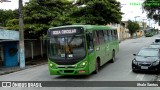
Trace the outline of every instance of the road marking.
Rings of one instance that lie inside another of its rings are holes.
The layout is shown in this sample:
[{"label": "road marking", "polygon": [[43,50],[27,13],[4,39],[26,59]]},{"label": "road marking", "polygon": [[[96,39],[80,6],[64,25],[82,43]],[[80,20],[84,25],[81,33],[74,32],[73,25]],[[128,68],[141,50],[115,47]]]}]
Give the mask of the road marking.
[{"label": "road marking", "polygon": [[132,71],[133,70],[128,70],[130,71],[126,74],[129,75]]},{"label": "road marking", "polygon": [[142,81],[145,75],[146,74],[138,74],[136,77],[137,80]]}]

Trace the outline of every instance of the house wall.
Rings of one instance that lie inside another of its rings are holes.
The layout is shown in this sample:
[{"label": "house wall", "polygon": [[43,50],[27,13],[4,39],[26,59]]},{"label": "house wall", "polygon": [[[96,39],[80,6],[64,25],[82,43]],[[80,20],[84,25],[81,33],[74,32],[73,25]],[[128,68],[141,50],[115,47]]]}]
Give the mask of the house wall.
[{"label": "house wall", "polygon": [[29,41],[25,41],[25,58],[30,58],[34,59],[34,57],[38,56],[42,56],[43,58],[43,55],[47,53],[46,43],[44,41],[36,40],[27,40]]}]

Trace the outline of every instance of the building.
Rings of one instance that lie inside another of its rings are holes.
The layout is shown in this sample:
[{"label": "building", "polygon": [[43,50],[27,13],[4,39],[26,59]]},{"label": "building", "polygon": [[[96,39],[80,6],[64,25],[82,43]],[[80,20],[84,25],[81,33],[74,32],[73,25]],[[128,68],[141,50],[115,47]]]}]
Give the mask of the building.
[{"label": "building", "polygon": [[136,33],[138,38],[139,37],[140,37],[144,35],[144,31],[147,27],[147,26],[146,22],[138,22],[138,23],[140,27],[139,31],[138,29]]},{"label": "building", "polygon": [[[6,30],[0,29],[0,66],[10,67],[17,66],[18,66],[20,62],[19,57],[19,33],[18,31],[10,30]],[[37,58],[42,57],[46,57],[46,44],[44,40],[37,40],[33,39],[29,39],[24,41],[25,47],[25,55],[26,61],[28,60],[32,61],[35,59],[33,58],[39,57]]]},{"label": "building", "polygon": [[126,28],[128,24],[127,21],[123,21],[119,24],[108,24],[108,25],[117,27],[118,37],[119,41],[120,41],[130,38],[129,30]]},{"label": "building", "polygon": [[6,30],[0,29],[0,64],[6,66],[6,67],[11,66],[17,66],[18,64],[18,47],[19,37],[19,33],[18,31],[10,30]]}]

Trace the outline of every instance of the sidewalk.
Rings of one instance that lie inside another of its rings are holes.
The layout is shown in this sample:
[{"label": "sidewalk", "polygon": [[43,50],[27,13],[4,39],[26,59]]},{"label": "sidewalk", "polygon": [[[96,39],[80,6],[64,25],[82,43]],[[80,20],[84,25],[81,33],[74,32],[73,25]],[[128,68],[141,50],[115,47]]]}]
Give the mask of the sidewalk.
[{"label": "sidewalk", "polygon": [[45,64],[47,64],[47,59],[45,58],[37,58],[33,60],[26,60],[26,67],[23,69],[21,69],[19,65],[14,67],[10,67],[0,66],[0,75],[3,75],[11,73],[22,70],[34,67]]}]

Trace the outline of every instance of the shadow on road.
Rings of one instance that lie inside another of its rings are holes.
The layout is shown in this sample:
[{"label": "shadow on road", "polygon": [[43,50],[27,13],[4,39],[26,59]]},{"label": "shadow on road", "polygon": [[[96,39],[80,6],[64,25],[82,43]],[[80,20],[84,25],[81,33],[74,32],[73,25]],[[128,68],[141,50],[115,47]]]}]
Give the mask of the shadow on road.
[{"label": "shadow on road", "polygon": [[[60,80],[65,79],[70,79],[73,80],[71,79],[82,80],[88,80],[88,79],[93,77],[99,74],[100,73],[96,74],[93,73],[89,75],[69,75],[61,76],[53,77],[53,79],[62,79]],[[100,67],[99,73],[100,72],[109,65],[113,63],[108,62],[107,63]],[[115,63],[117,60],[116,58]]]},{"label": "shadow on road", "polygon": [[80,79],[78,80],[85,79],[89,79],[90,77],[90,75],[86,76],[88,75],[68,75],[64,76],[59,76],[53,79]]},{"label": "shadow on road", "polygon": [[139,74],[143,74],[154,75],[159,75],[160,73],[160,72],[156,71],[137,71],[133,73]]}]

